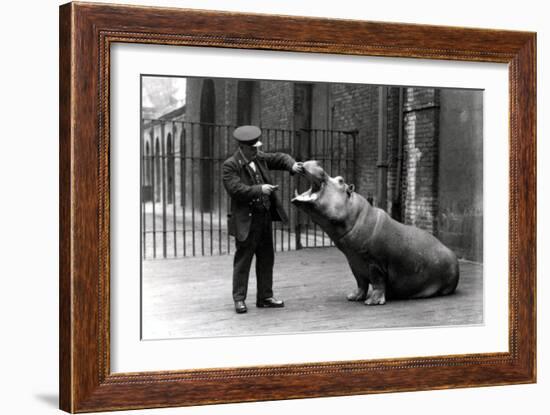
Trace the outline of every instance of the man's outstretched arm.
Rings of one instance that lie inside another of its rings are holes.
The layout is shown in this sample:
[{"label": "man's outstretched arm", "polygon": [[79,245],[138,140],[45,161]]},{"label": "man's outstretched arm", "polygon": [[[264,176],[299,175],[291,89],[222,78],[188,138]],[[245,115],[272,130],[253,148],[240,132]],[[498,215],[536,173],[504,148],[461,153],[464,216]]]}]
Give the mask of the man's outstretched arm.
[{"label": "man's outstretched arm", "polygon": [[292,174],[299,174],[303,173],[303,164],[300,162],[296,162],[294,158],[289,155],[285,153],[263,153],[262,151],[261,156],[265,161],[267,165],[270,170],[284,170],[288,171]]}]

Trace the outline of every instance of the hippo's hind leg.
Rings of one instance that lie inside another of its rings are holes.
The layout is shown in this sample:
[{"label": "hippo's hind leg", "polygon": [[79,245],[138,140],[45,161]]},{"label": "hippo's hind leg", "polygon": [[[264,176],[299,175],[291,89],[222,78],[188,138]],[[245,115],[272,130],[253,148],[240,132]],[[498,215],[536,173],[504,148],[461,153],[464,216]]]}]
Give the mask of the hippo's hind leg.
[{"label": "hippo's hind leg", "polygon": [[449,267],[448,274],[447,283],[441,291],[441,295],[449,295],[454,293],[458,285],[460,272],[458,260],[455,255]]},{"label": "hippo's hind leg", "polygon": [[356,280],[357,284],[357,288],[346,296],[348,301],[363,301],[366,299],[369,287],[368,270],[368,266],[366,265],[363,267],[353,264],[352,261],[348,261],[353,274]]},{"label": "hippo's hind leg", "polygon": [[369,266],[369,271],[370,281],[372,286],[372,290],[368,292],[368,295],[364,302],[365,305],[381,305],[385,304],[386,300],[386,278],[384,273],[375,265]]},{"label": "hippo's hind leg", "polygon": [[369,295],[364,302],[365,305],[384,305],[386,301],[385,294],[385,289],[375,288],[373,285],[373,289]]}]

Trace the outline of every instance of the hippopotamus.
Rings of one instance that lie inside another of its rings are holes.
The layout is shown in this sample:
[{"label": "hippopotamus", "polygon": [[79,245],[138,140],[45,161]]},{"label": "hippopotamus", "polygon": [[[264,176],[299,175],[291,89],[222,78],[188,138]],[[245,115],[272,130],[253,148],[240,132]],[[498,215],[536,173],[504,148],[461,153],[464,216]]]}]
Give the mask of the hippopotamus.
[{"label": "hippopotamus", "polygon": [[356,192],[352,184],[348,185],[342,177],[330,177],[317,161],[306,161],[304,165],[304,175],[311,184],[310,189],[301,194],[296,191],[292,203],[307,214],[326,232],[338,249],[344,253],[357,283],[357,289],[347,296],[348,301],[363,301],[367,305],[383,305],[387,300],[398,299],[413,299],[447,295],[455,292],[459,279],[459,266],[456,254],[445,246],[431,234],[414,226],[405,225],[391,218],[384,210],[374,207],[362,196]]}]

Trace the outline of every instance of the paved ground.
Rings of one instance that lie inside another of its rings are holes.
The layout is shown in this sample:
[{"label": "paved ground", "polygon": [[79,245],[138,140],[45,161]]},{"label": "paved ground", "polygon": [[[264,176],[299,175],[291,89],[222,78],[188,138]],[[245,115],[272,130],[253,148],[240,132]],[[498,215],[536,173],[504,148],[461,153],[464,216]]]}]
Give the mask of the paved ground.
[{"label": "paved ground", "polygon": [[462,260],[460,264],[461,277],[457,292],[452,296],[429,299],[388,302],[385,306],[366,306],[361,303],[348,302],[345,297],[356,285],[343,254],[335,248],[312,248],[296,251],[276,253],[274,288],[276,296],[285,300],[286,307],[281,309],[257,309],[254,304],[255,294],[255,276],[253,270],[250,278],[248,298],[249,312],[240,316],[234,312],[231,294],[231,270],[232,256],[226,256],[143,261],[143,338],[150,339],[225,336],[289,333],[309,331],[356,330],[380,328],[410,327],[481,324],[483,311],[482,265]]}]

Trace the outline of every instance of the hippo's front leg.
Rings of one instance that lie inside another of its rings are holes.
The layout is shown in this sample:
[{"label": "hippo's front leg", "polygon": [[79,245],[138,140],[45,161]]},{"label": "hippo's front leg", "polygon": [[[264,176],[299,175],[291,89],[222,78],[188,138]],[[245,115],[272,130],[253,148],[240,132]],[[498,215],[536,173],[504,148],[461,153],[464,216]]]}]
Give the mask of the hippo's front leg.
[{"label": "hippo's front leg", "polygon": [[367,292],[368,291],[363,288],[359,286],[355,289],[355,290],[348,294],[347,295],[346,297],[348,301],[364,301],[366,298]]},{"label": "hippo's front leg", "polygon": [[357,283],[357,288],[346,296],[348,301],[363,301],[367,298],[367,294],[369,289],[368,266],[362,266],[355,264],[351,260],[347,260],[349,264]]},{"label": "hippo's front leg", "polygon": [[369,268],[370,281],[372,285],[372,290],[369,291],[366,299],[364,303],[366,305],[381,305],[385,304],[386,300],[385,296],[386,294],[386,279],[385,275],[377,266],[371,265]]}]

